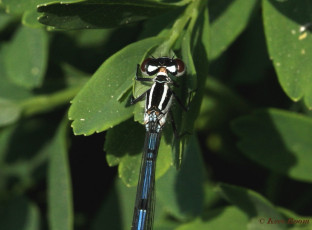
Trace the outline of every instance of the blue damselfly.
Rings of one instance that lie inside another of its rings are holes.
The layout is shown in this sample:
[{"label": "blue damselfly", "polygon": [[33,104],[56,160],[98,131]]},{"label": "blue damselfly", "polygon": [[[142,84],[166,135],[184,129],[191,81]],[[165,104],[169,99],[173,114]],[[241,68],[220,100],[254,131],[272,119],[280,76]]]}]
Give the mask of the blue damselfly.
[{"label": "blue damselfly", "polygon": [[[145,103],[144,122],[146,130],[146,134],[140,172],[135,203],[132,226],[131,230],[150,230],[153,226],[155,191],[154,193],[156,162],[162,129],[165,123],[170,110],[173,98],[185,109],[185,108],[170,88],[170,86],[175,84],[171,77],[172,76],[178,77],[184,74],[185,70],[185,66],[182,60],[166,57],[162,57],[158,58],[148,58],[144,60],[141,66],[137,64],[136,81],[153,82],[151,88],[136,98],[131,100],[131,105],[145,98]],[[156,77],[150,78],[139,77],[139,69],[144,75]],[[173,124],[174,132],[176,127]]]}]

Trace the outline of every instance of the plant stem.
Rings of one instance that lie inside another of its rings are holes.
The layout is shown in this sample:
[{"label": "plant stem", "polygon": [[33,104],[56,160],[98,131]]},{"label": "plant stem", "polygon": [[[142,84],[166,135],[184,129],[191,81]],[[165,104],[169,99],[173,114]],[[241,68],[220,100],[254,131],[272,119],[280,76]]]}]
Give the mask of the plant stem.
[{"label": "plant stem", "polygon": [[65,104],[70,102],[70,101],[80,90],[82,86],[78,86],[74,87],[68,88],[67,89],[48,95],[43,95],[32,97],[32,98],[21,101],[20,104],[22,111],[23,116],[27,117],[31,116],[35,114],[46,112],[51,110],[57,107]]},{"label": "plant stem", "polygon": [[199,14],[199,12],[203,9],[202,5],[206,3],[206,0],[193,0],[186,8],[184,12],[181,17],[179,17],[173,25],[168,39],[159,47],[159,50],[169,51],[179,37],[182,33],[188,22],[191,20],[190,27],[189,29],[192,30]]}]

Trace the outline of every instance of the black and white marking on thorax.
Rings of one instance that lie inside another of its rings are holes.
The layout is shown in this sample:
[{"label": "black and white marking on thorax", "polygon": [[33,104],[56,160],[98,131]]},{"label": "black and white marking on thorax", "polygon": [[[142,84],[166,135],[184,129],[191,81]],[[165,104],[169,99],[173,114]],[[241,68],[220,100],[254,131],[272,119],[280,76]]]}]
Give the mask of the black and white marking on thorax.
[{"label": "black and white marking on thorax", "polygon": [[159,123],[162,127],[165,124],[167,116],[167,114],[172,102],[172,93],[168,84],[172,83],[171,82],[171,80],[167,75],[167,73],[163,72],[159,72],[154,80],[154,83],[151,88],[147,93],[146,98],[145,109],[144,122],[145,124],[149,122],[149,117],[151,112],[155,111],[155,112],[158,117]]},{"label": "black and white marking on thorax", "polygon": [[[161,57],[159,58],[149,58],[145,59],[140,67],[142,74],[150,76],[156,75],[153,79],[147,78],[138,77],[138,73],[139,65],[137,71],[136,80],[141,81],[150,81],[154,82],[151,88],[145,93],[146,99],[145,105],[144,122],[146,124],[146,128],[149,129],[149,123],[158,121],[159,129],[165,124],[168,112],[172,103],[173,93],[170,88],[169,85],[174,83],[168,75],[169,74],[176,77],[183,75],[185,71],[185,67],[183,61],[179,59],[175,59],[166,57]],[[143,94],[132,102],[134,103],[141,99],[143,96]]]}]

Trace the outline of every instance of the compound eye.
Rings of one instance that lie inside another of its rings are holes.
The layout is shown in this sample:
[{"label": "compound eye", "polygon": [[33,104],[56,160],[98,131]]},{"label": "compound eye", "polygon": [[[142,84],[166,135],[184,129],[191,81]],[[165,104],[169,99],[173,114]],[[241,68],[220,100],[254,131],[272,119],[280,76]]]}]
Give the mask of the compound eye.
[{"label": "compound eye", "polygon": [[184,74],[186,69],[185,66],[184,62],[180,59],[175,59],[177,72],[176,76],[180,76]]},{"label": "compound eye", "polygon": [[140,67],[143,74],[148,75],[148,71],[149,63],[152,59],[153,58],[149,58],[145,59],[142,63]]}]

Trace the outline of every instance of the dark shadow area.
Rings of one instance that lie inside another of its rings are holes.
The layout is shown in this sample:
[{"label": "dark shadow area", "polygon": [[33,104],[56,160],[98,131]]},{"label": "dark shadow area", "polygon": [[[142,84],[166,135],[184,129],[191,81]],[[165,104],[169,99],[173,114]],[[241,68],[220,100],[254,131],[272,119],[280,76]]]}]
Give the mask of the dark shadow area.
[{"label": "dark shadow area", "polygon": [[111,189],[101,204],[100,208],[98,208],[96,215],[92,224],[93,230],[100,230],[107,229],[122,230],[123,228],[121,214],[124,210],[120,210],[120,204],[118,194],[119,191],[117,190],[115,185],[112,184]]},{"label": "dark shadow area", "polygon": [[221,207],[217,208],[211,211],[207,212],[204,213],[201,217],[202,220],[206,222],[210,221],[211,219],[212,221],[217,218],[218,218],[218,216],[222,215],[224,213],[225,209],[225,207]]},{"label": "dark shadow area", "polygon": [[180,169],[177,174],[175,185],[176,198],[178,202],[181,213],[182,213],[188,216],[196,216],[200,215],[203,209],[204,197],[203,183],[205,178],[204,175],[204,169],[202,161],[202,157],[200,156],[200,152],[197,145],[196,139],[193,136],[189,142],[188,150],[186,149]]},{"label": "dark shadow area", "polygon": [[71,136],[71,146],[69,150],[69,157],[71,170],[73,193],[73,200],[75,211],[75,221],[77,229],[89,229],[91,223],[103,200],[107,199],[112,189],[113,182],[116,175],[116,167],[108,167],[106,160],[105,153],[103,150],[103,144],[105,140],[105,133],[101,133],[90,136]]},{"label": "dark shadow area", "polygon": [[106,141],[104,147],[108,154],[113,154],[117,158],[122,157],[126,154],[130,155],[134,155],[141,154],[143,149],[145,136],[145,130],[144,126],[138,123],[133,121],[133,116],[131,118],[121,123],[112,129],[108,131],[108,133],[106,137]]},{"label": "dark shadow area", "polygon": [[28,201],[24,198],[20,197],[16,197],[6,202],[1,204],[0,209],[0,215],[1,229],[5,230],[6,229],[24,229],[29,220],[28,219],[31,214],[30,211],[31,213],[30,207]]},{"label": "dark shadow area", "polygon": [[62,118],[63,114],[60,110],[55,112],[39,116],[31,117],[33,118],[23,120],[23,121],[18,123],[14,129],[11,135],[10,141],[6,151],[5,162],[12,163],[22,161],[28,161],[36,155],[42,150],[44,150],[45,145],[49,143],[54,135],[57,129],[57,125]]}]

